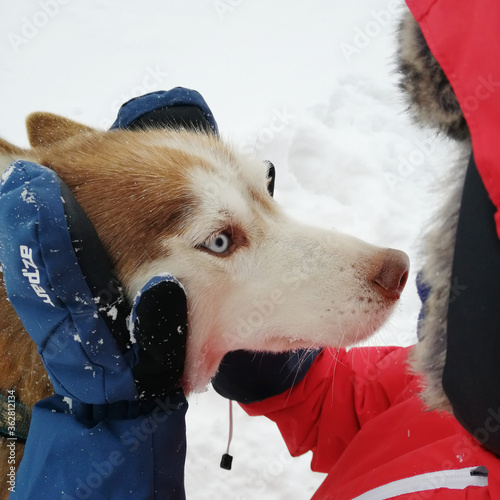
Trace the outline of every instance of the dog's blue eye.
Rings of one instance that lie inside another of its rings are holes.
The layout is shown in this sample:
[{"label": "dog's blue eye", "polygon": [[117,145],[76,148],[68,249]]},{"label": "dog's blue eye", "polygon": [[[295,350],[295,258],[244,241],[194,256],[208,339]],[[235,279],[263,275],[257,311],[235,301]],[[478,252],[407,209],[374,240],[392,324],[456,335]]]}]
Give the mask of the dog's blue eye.
[{"label": "dog's blue eye", "polygon": [[214,253],[219,254],[227,253],[232,245],[232,241],[230,236],[225,233],[221,233],[213,237],[208,240],[201,246]]}]

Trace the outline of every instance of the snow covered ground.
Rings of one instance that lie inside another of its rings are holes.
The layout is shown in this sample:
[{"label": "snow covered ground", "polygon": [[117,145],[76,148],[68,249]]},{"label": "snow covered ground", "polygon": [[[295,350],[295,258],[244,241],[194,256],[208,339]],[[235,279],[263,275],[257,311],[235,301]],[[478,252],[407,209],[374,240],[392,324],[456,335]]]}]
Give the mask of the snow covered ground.
[{"label": "snow covered ground", "polygon": [[[373,243],[405,250],[412,260],[412,274],[396,314],[370,343],[410,345],[414,340],[419,305],[413,282],[419,263],[418,250],[421,233],[432,210],[440,203],[439,196],[426,193],[449,165],[451,145],[411,125],[397,91],[394,61],[396,25],[403,5],[396,0],[307,0],[202,0],[197,2],[158,0],[109,2],[104,0],[2,0],[0,22],[0,136],[20,145],[28,145],[23,125],[26,114],[38,110],[52,111],[96,127],[109,127],[120,104],[138,94],[179,85],[199,90],[213,110],[223,136],[275,164],[277,171],[276,199],[298,218],[347,231]],[[324,476],[309,471],[310,455],[291,460],[275,426],[262,418],[251,418],[235,407],[234,464],[232,472],[219,469],[220,455],[225,451],[228,428],[228,404],[211,390],[191,398],[188,416],[188,457],[186,469],[187,494],[189,499],[285,499],[304,500],[310,497]]]}]

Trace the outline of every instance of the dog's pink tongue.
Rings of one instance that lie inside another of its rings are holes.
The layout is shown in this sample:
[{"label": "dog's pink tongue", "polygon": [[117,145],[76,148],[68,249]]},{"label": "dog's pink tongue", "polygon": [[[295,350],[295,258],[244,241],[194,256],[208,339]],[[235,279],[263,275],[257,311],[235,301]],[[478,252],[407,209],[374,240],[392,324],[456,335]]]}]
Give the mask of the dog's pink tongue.
[{"label": "dog's pink tongue", "polygon": [[408,277],[409,263],[409,259],[405,252],[392,249],[388,249],[381,267],[377,275],[373,281],[380,287],[379,290],[385,297],[398,300],[405,286]]}]

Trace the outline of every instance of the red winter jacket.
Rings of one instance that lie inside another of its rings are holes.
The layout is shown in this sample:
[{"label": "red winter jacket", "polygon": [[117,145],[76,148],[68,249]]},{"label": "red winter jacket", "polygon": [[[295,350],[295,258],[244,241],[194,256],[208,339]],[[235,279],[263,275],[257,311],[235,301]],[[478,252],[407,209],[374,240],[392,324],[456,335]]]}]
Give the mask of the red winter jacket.
[{"label": "red winter jacket", "polygon": [[[304,379],[289,391],[257,403],[243,406],[249,415],[264,415],[276,422],[292,456],[298,456],[310,450],[314,453],[311,468],[316,471],[329,474],[312,499],[321,500],[428,499],[500,499],[500,460],[483,448],[466,433],[453,417],[446,414],[425,410],[418,396],[420,380],[407,372],[408,348],[390,347],[373,347],[344,350],[325,350],[316,359]],[[489,476],[470,474],[481,466],[488,468]],[[490,425],[500,425],[500,414],[498,420]]]}]

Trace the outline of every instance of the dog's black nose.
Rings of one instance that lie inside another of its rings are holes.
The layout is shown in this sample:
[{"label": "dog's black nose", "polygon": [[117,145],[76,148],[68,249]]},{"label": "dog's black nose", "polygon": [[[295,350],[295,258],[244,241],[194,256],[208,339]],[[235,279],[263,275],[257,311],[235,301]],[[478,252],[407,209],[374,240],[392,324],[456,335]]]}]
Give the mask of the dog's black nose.
[{"label": "dog's black nose", "polygon": [[390,299],[399,299],[407,281],[409,268],[409,259],[406,253],[398,250],[388,249],[384,259],[376,277],[372,280],[379,286],[379,291],[386,297]]}]

